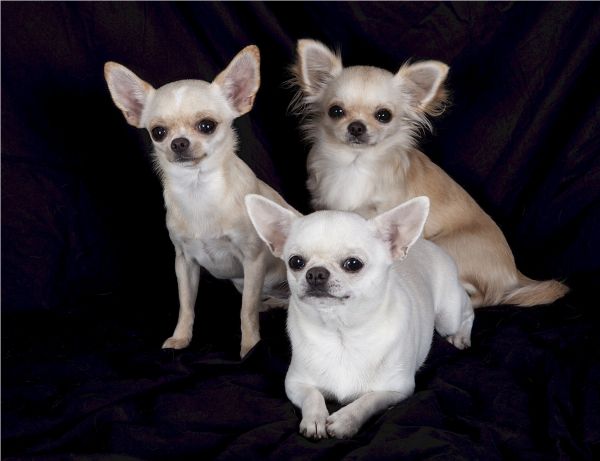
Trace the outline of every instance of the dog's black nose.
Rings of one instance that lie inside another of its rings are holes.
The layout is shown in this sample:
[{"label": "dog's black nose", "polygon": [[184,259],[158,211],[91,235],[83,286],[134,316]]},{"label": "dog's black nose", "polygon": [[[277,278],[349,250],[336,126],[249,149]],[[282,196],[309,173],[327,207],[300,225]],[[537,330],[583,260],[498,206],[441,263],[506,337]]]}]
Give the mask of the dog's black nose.
[{"label": "dog's black nose", "polygon": [[188,149],[190,144],[189,140],[185,138],[175,138],[171,143],[171,148],[173,152],[180,155],[185,153]]},{"label": "dog's black nose", "polygon": [[314,287],[319,287],[325,284],[329,280],[330,272],[326,268],[322,267],[313,267],[307,271],[306,275],[306,279],[309,284]]},{"label": "dog's black nose", "polygon": [[355,137],[359,137],[365,133],[366,133],[367,129],[364,123],[363,123],[359,121],[354,121],[348,125],[347,129],[350,134]]}]

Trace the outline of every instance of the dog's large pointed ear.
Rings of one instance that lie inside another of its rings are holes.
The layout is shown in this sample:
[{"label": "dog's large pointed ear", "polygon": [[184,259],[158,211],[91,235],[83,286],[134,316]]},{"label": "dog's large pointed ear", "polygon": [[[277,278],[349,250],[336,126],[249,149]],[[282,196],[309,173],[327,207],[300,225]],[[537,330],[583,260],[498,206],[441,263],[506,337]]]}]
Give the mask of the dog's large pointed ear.
[{"label": "dog's large pointed ear", "polygon": [[104,67],[104,75],[112,98],[115,104],[123,113],[128,123],[139,128],[143,128],[141,120],[143,110],[151,94],[155,91],[152,86],[138,77],[131,71],[125,67],[115,62],[107,62]]},{"label": "dog's large pointed ear", "polygon": [[429,211],[430,202],[428,197],[424,196],[420,196],[412,199],[392,209],[377,216],[371,220],[374,224],[383,239],[389,246],[394,260],[401,260],[405,258],[410,248],[416,241],[422,233]]},{"label": "dog's large pointed ear", "polygon": [[241,50],[233,59],[227,67],[213,80],[213,84],[218,85],[234,111],[240,116],[250,111],[254,103],[255,97],[260,85],[260,53],[258,47],[254,45],[250,45]]},{"label": "dog's large pointed ear", "polygon": [[341,72],[343,68],[341,58],[320,42],[308,39],[300,39],[297,44],[297,61],[293,67],[293,71],[296,81],[304,93],[309,96],[318,96],[328,84],[330,80],[338,76]]},{"label": "dog's large pointed ear", "polygon": [[447,96],[443,84],[447,76],[449,69],[447,65],[439,61],[423,61],[412,64],[403,65],[396,75],[406,89],[411,98],[413,105],[419,110],[430,115],[439,115],[443,109],[444,104]]},{"label": "dog's large pointed ear", "polygon": [[302,215],[298,212],[285,208],[270,200],[262,196],[255,194],[248,194],[245,198],[246,208],[251,221],[259,236],[267,245],[273,254],[277,257],[281,257],[284,246],[289,234],[292,223]]}]

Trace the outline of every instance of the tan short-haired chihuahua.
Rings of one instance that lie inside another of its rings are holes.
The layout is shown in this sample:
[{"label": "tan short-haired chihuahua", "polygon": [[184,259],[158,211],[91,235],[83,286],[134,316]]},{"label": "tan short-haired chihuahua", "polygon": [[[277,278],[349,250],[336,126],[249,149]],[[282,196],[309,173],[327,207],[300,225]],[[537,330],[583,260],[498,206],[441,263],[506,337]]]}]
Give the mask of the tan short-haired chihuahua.
[{"label": "tan short-haired chihuahua", "polygon": [[245,356],[259,340],[259,309],[265,299],[284,304],[287,294],[285,265],[273,256],[256,233],[248,217],[244,204],[245,195],[255,193],[285,204],[277,193],[254,175],[250,168],[236,155],[237,136],[231,122],[251,109],[260,84],[259,51],[256,46],[248,46],[238,53],[227,67],[211,82],[196,80],[183,80],[170,83],[156,89],[123,66],[113,62],[105,63],[105,76],[113,101],[131,125],[149,130],[154,146],[154,160],[163,184],[167,227],[176,252],[175,264],[180,304],[178,321],[173,335],[164,342],[163,348],[181,349],[187,347],[192,337],[195,304],[201,265],[217,278],[230,279],[242,295],[241,320],[241,357]]},{"label": "tan short-haired chihuahua", "polygon": [[526,277],[517,270],[512,252],[501,230],[464,189],[415,147],[418,131],[429,127],[428,116],[439,115],[445,103],[444,81],[450,68],[440,61],[425,61],[402,66],[396,74],[371,66],[344,67],[340,57],[320,42],[305,39],[298,42],[293,82],[299,87],[299,93],[293,103],[294,110],[304,116],[304,128],[308,139],[312,144],[307,163],[309,176],[307,182],[314,208],[354,211],[366,217],[377,215],[413,197],[424,195],[431,199],[430,215],[423,235],[439,245],[454,258],[458,266],[460,278],[475,307],[502,303],[526,306],[549,303],[564,295],[569,288],[554,280],[539,282]]}]

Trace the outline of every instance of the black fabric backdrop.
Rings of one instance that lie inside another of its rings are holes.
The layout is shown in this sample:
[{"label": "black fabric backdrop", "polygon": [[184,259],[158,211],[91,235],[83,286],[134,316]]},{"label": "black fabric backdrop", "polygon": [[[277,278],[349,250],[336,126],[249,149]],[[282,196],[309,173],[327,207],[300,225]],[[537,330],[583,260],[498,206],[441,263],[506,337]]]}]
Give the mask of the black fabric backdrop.
[{"label": "black fabric backdrop", "polygon": [[[600,5],[596,3],[70,3],[2,3],[2,455],[4,459],[470,459],[600,459],[600,350],[597,330],[600,211]],[[371,421],[352,440],[307,441],[298,434],[299,412],[286,399],[282,383],[289,359],[284,310],[260,314],[263,339],[244,361],[238,361],[240,297],[230,284],[205,277],[200,286],[194,341],[185,352],[161,351],[159,347],[175,326],[178,306],[172,247],[165,227],[161,187],[150,166],[148,134],[128,126],[112,102],[103,79],[103,63],[110,59],[124,64],[156,86],[182,78],[212,79],[244,45],[256,43],[262,52],[262,83],[253,111],[236,122],[241,138],[240,156],[295,207],[309,212],[305,186],[307,146],[301,141],[297,119],[285,112],[294,92],[285,86],[297,38],[311,37],[341,48],[345,64],[372,64],[394,71],[407,59],[440,59],[451,66],[448,82],[454,104],[422,141],[423,150],[471,193],[504,230],[521,270],[531,277],[564,279],[573,292],[553,305],[526,309],[498,306],[477,311],[471,350],[457,351],[436,336],[428,361],[418,374],[415,395]]]}]

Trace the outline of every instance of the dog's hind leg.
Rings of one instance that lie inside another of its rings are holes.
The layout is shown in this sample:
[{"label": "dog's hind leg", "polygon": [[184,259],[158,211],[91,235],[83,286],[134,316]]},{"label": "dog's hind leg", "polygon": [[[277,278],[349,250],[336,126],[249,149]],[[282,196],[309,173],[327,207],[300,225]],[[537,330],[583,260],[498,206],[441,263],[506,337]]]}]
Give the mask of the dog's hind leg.
[{"label": "dog's hind leg", "polygon": [[267,253],[262,253],[255,255],[246,257],[243,263],[244,271],[244,284],[242,294],[242,304],[240,316],[241,320],[241,346],[240,355],[242,358],[257,344],[260,339],[259,316],[259,312],[262,305],[261,299],[265,277],[266,265],[265,257]]},{"label": "dog's hind leg", "polygon": [[452,344],[459,349],[463,349],[470,346],[471,342],[471,332],[474,319],[474,314],[472,305],[468,295],[460,286],[453,290],[448,290],[443,306],[436,307],[436,312],[435,327],[437,332],[448,340]]}]

